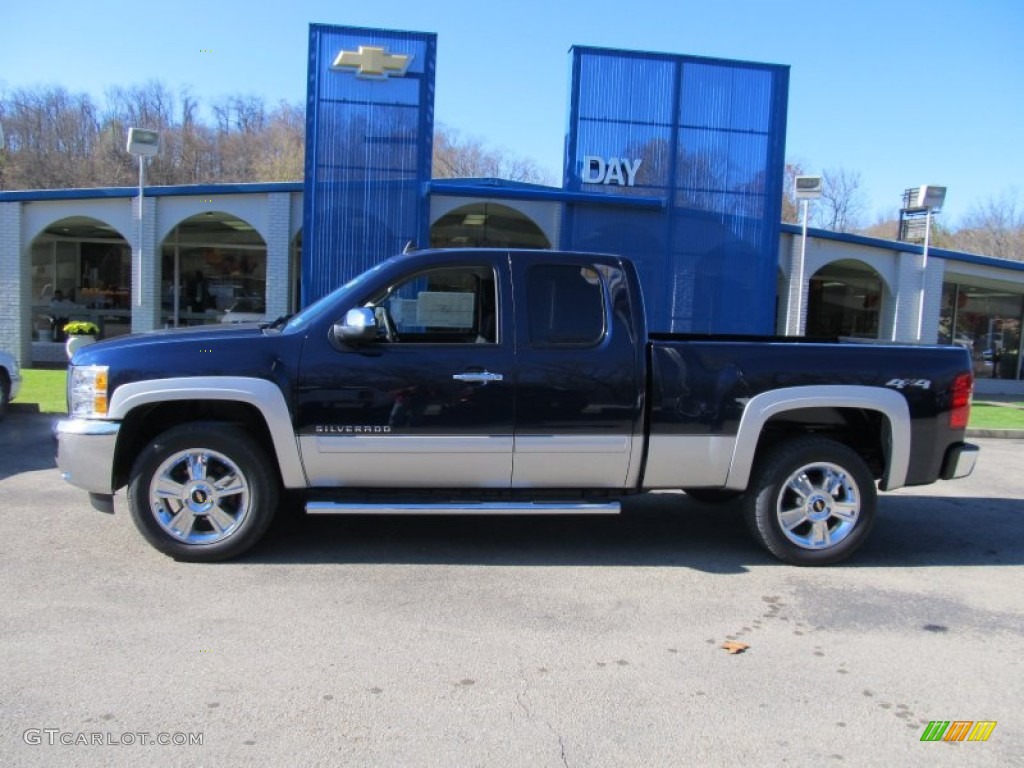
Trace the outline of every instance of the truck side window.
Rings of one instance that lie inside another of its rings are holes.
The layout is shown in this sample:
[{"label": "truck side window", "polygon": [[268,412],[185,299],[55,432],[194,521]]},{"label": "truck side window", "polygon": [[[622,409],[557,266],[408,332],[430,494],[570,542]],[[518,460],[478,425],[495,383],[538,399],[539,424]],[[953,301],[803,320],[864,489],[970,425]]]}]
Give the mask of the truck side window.
[{"label": "truck side window", "polygon": [[530,344],[536,347],[569,346],[593,346],[600,342],[605,333],[605,312],[604,293],[599,272],[592,267],[575,265],[533,265],[528,272],[528,304]]},{"label": "truck side window", "polygon": [[497,283],[492,267],[462,266],[434,269],[419,273],[394,286],[382,300],[374,303],[386,309],[394,325],[397,343],[497,343]]}]

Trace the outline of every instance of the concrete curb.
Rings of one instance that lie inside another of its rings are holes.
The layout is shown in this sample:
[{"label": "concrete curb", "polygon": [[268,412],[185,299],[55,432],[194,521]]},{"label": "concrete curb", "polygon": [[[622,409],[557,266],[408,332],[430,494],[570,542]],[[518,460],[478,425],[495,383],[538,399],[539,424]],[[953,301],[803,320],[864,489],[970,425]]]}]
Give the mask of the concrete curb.
[{"label": "concrete curb", "polygon": [[1024,429],[994,429],[968,428],[966,431],[966,437],[994,438],[1013,439],[1024,439]]}]

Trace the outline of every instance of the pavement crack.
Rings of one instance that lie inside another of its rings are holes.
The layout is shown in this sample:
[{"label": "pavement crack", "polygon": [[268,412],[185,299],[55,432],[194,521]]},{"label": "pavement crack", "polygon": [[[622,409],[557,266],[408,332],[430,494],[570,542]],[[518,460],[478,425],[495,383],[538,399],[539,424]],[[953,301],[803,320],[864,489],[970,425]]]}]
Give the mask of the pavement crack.
[{"label": "pavement crack", "polygon": [[565,745],[563,737],[556,729],[549,720],[543,717],[534,718],[533,714],[523,700],[529,692],[530,682],[525,672],[524,666],[521,658],[517,657],[516,660],[521,687],[520,691],[516,693],[515,700],[520,709],[524,712],[528,719],[532,721],[538,721],[552,733],[558,739],[560,757],[563,767],[568,768],[568,764]]},{"label": "pavement crack", "polygon": [[522,699],[524,692],[520,691],[522,692],[517,693],[515,698],[516,702],[528,718],[532,719],[532,714],[528,708],[524,703]]}]

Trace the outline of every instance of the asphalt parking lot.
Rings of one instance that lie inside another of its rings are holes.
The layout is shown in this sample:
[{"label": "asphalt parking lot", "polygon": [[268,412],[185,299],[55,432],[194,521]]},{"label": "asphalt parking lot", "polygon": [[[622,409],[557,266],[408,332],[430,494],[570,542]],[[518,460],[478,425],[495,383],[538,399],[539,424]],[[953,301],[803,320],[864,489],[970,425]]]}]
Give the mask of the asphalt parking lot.
[{"label": "asphalt parking lot", "polygon": [[[178,564],[151,549],[133,529],[120,493],[114,517],[91,510],[85,495],[59,480],[45,417],[13,412],[0,426],[0,722],[0,765],[338,765],[535,766],[708,765],[1004,766],[1024,764],[1024,441],[983,439],[980,465],[969,479],[883,495],[875,532],[866,549],[847,565],[809,570],[779,564],[754,545],[739,516],[671,493],[642,498],[614,518],[312,518],[283,525],[245,559],[214,565]],[[919,740],[930,720],[997,721],[988,742],[934,743]],[[750,644],[746,652],[732,656],[718,646],[729,638]]]}]

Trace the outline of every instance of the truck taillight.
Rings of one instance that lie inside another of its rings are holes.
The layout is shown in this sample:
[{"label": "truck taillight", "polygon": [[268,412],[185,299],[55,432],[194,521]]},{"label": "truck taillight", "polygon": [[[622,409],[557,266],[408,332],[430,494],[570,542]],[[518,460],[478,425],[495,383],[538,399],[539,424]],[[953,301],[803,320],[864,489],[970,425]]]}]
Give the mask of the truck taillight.
[{"label": "truck taillight", "polygon": [[961,373],[954,379],[951,390],[952,394],[950,417],[950,429],[966,429],[969,420],[971,399],[973,388],[973,373]]}]

